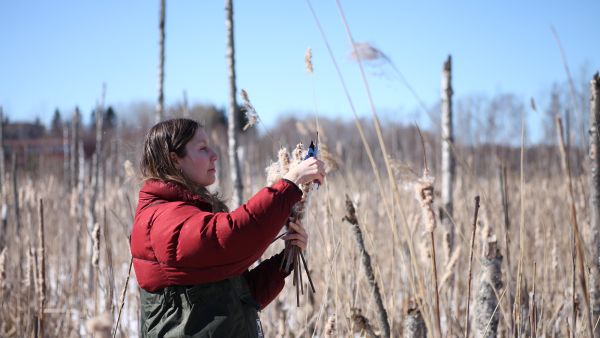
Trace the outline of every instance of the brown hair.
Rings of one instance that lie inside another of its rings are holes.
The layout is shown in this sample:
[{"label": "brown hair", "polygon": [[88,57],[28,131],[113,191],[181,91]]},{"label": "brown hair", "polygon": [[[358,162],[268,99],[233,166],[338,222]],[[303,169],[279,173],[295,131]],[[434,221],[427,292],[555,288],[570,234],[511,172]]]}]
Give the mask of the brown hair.
[{"label": "brown hair", "polygon": [[143,155],[140,164],[141,175],[144,180],[148,180],[153,179],[177,184],[199,195],[207,201],[211,203],[213,207],[213,212],[227,211],[227,207],[221,198],[216,194],[210,193],[206,188],[195,183],[186,178],[173,162],[169,153],[173,152],[179,157],[186,157],[186,145],[194,136],[197,130],[204,127],[195,120],[179,118],[160,122],[152,127],[147,134],[144,143]]}]

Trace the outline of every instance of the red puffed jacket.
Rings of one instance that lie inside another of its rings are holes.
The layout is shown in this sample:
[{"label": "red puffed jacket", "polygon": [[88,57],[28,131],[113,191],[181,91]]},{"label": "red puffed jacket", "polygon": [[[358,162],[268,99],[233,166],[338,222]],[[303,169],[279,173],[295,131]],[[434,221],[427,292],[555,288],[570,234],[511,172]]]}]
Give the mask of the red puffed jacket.
[{"label": "red puffed jacket", "polygon": [[294,184],[283,179],[261,190],[240,207],[228,213],[211,213],[211,205],[201,197],[174,183],[167,183],[156,180],[148,180],[141,188],[131,236],[131,250],[136,277],[141,288],[152,292],[168,286],[182,285],[187,286],[213,282],[241,275],[245,277],[254,299],[262,308],[272,301],[283,288],[286,274],[279,270],[282,254],[278,254],[263,262],[249,272],[248,269],[264,252],[274,239],[289,216],[292,206],[301,199],[302,191]]}]

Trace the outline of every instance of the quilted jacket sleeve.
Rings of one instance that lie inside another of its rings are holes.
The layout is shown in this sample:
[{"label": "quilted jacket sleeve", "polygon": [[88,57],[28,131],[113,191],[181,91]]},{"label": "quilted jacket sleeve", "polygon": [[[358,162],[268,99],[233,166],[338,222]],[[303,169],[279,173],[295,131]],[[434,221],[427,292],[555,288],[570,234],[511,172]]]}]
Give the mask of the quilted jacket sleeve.
[{"label": "quilted jacket sleeve", "polygon": [[157,259],[170,265],[191,268],[209,268],[235,264],[237,272],[242,273],[263,253],[282,227],[290,213],[292,206],[300,200],[302,192],[294,184],[282,179],[271,186],[261,190],[240,207],[229,213],[213,213],[201,210],[196,206],[183,202],[165,203],[156,217],[155,223],[152,227],[150,237]]},{"label": "quilted jacket sleeve", "polygon": [[279,269],[283,255],[283,251],[262,262],[255,268],[245,273],[244,276],[254,299],[260,306],[260,310],[268,305],[281,291],[285,284],[285,278],[290,274],[284,272]]}]

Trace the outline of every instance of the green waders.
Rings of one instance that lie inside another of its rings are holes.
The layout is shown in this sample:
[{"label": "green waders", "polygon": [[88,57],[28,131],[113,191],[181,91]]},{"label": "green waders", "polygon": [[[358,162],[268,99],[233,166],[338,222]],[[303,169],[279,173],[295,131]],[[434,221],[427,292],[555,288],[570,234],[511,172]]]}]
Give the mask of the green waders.
[{"label": "green waders", "polygon": [[240,276],[221,281],[188,287],[182,286],[167,287],[156,292],[148,292],[142,289],[140,290],[141,300],[141,337],[264,337],[257,311],[259,306],[252,297],[244,277]]}]

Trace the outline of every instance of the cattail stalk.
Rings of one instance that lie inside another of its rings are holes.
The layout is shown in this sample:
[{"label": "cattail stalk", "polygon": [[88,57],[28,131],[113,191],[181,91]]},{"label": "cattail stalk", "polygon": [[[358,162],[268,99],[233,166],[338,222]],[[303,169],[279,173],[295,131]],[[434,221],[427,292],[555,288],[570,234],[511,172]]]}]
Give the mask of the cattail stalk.
[{"label": "cattail stalk", "polygon": [[226,52],[229,84],[228,121],[228,142],[229,164],[233,192],[231,202],[233,208],[237,208],[243,202],[243,186],[241,174],[241,167],[238,155],[238,130],[239,130],[237,114],[238,110],[236,95],[237,94],[236,83],[235,58],[234,30],[233,13],[233,0],[225,0],[227,40],[227,45]]},{"label": "cattail stalk", "polygon": [[[567,181],[566,183],[570,199],[570,215],[572,227],[572,235],[574,239],[576,256],[579,268],[579,278],[583,293],[584,293],[584,303],[586,307],[586,316],[588,320],[587,324],[590,337],[593,337],[593,331],[592,316],[589,292],[585,275],[585,259],[583,245],[578,223],[575,203],[575,199],[572,182],[569,160],[566,153],[563,132],[562,123],[560,117],[556,115],[556,121],[558,136],[560,144],[560,150],[562,161],[562,165]],[[576,292],[575,287],[572,293]]]},{"label": "cattail stalk", "polygon": [[475,204],[474,217],[472,227],[471,242],[470,251],[468,279],[467,305],[465,321],[465,333],[464,337],[467,338],[469,337],[469,325],[470,299],[471,291],[472,271],[472,267],[473,255],[475,240],[476,229],[477,225],[478,213],[480,205],[480,197],[476,195],[475,200]]},{"label": "cattail stalk", "polygon": [[128,283],[130,278],[133,259],[134,258],[130,258],[128,272],[123,288],[120,299],[120,303],[119,307],[117,320],[113,331],[112,337],[115,338],[118,330],[121,317],[123,308],[125,303],[126,295],[128,288]]},{"label": "cattail stalk", "polygon": [[158,78],[158,97],[155,115],[155,123],[158,123],[163,120],[164,116],[164,75],[165,53],[165,20],[166,4],[166,0],[160,0],[159,25],[159,55]]},{"label": "cattail stalk", "polygon": [[[505,165],[499,167],[499,187],[502,205],[504,225],[503,229],[504,235],[504,241],[506,256],[506,287],[508,290],[509,304],[513,304],[514,300],[510,290],[512,281],[510,258],[510,240],[509,233],[510,225],[509,210],[508,187],[508,180],[507,169]],[[514,326],[514,316],[509,316],[511,330]]]},{"label": "cattail stalk", "polygon": [[5,161],[5,157],[4,134],[4,114],[3,109],[0,105],[0,196],[4,196],[5,184],[4,180],[6,171]]},{"label": "cattail stalk", "polygon": [[352,229],[355,236],[355,240],[361,255],[361,259],[367,279],[369,283],[374,302],[375,301],[378,314],[378,319],[382,332],[383,337],[390,337],[390,328],[388,320],[387,312],[384,306],[382,299],[372,266],[370,256],[365,247],[362,232],[359,226],[355,208],[348,195],[346,195],[346,214],[343,219],[352,225]]},{"label": "cattail stalk", "polygon": [[37,337],[44,337],[44,311],[46,299],[46,270],[45,266],[46,264],[45,249],[44,226],[44,217],[43,200],[39,199],[39,205],[38,216],[39,220],[38,237],[39,244],[38,255],[38,274],[36,277],[37,288],[39,293],[38,297],[38,313],[37,318],[38,322],[37,327],[38,330]]},{"label": "cattail stalk", "polygon": [[[596,72],[590,84],[590,109],[589,118],[590,122],[589,137],[589,187],[590,192],[589,203],[589,211],[590,225],[592,236],[592,249],[593,257],[600,257],[600,135],[599,131],[600,125],[600,75]],[[590,283],[593,319],[600,318],[600,262],[596,258],[591,265]],[[600,329],[596,328],[594,331],[594,338],[600,338]]]}]

